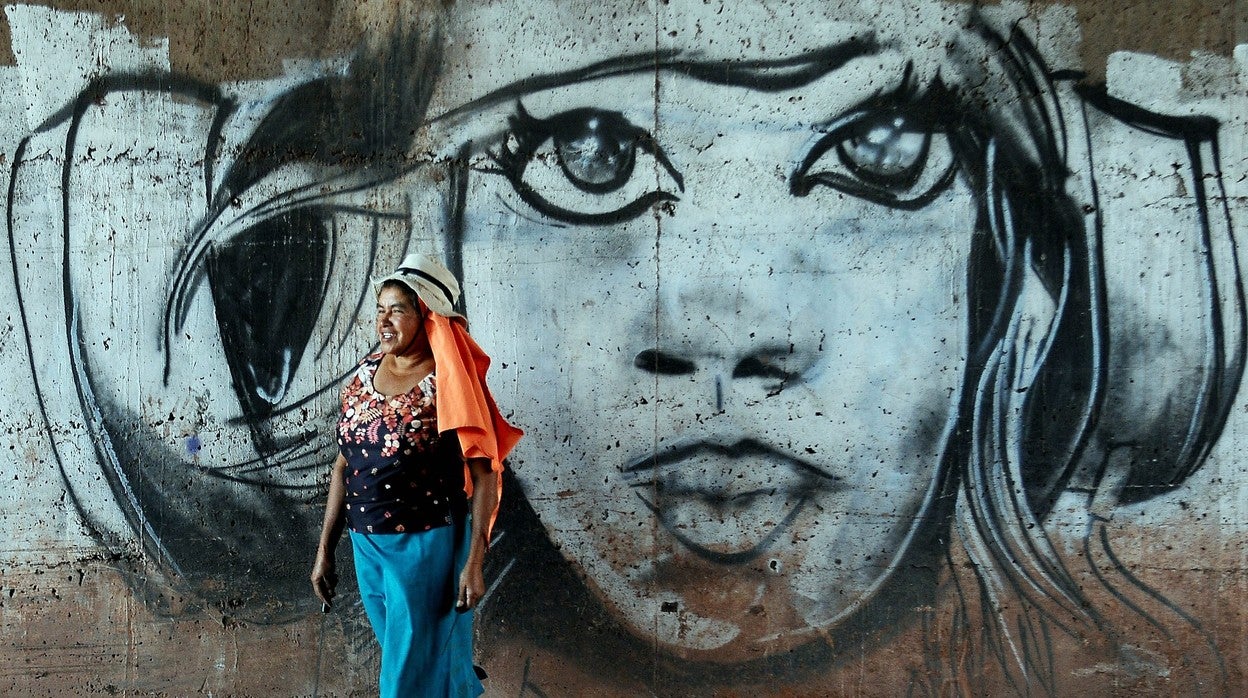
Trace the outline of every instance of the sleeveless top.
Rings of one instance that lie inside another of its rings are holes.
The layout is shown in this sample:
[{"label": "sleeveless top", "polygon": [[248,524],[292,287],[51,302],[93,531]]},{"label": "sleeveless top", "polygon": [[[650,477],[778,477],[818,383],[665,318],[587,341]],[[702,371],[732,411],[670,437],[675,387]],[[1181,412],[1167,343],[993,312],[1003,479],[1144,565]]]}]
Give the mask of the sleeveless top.
[{"label": "sleeveless top", "polygon": [[466,510],[466,497],[463,490],[463,464],[454,434],[439,435],[436,422],[436,378],[431,374],[404,395],[385,396],[374,390],[373,379],[383,355],[374,353],[361,361],[354,376],[341,391],[341,412],[337,430],[340,450],[347,462],[345,502],[348,526],[353,532],[373,534],[419,532],[451,524],[453,514]]}]

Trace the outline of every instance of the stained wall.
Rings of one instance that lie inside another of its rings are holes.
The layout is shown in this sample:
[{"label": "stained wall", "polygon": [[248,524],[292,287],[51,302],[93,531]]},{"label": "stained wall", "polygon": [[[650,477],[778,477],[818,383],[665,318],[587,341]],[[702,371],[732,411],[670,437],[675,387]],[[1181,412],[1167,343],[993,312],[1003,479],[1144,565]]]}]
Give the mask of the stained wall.
[{"label": "stained wall", "polygon": [[379,657],[350,578],[350,544],[340,545],[343,603],[324,616],[307,583],[334,451],[338,389],[375,344],[371,284],[414,250],[439,256],[462,280],[471,331],[494,358],[489,382],[505,413],[528,433],[511,458],[475,632],[488,695],[842,695],[1050,693],[1233,694],[1244,691],[1246,475],[1244,436],[1245,305],[1240,257],[1248,179],[1245,74],[1248,11],[1241,3],[585,2],[211,4],[41,3],[5,7],[3,158],[6,228],[0,349],[12,385],[3,399],[0,577],[0,693],[19,695],[369,695]]}]

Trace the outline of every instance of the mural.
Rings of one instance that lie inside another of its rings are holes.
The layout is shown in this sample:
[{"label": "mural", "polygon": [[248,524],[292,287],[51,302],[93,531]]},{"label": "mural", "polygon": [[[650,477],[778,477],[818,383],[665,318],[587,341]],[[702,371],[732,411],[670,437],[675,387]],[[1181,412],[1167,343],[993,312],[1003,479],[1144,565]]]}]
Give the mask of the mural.
[{"label": "mural", "polygon": [[369,346],[370,286],[411,249],[433,249],[462,277],[473,333],[496,357],[495,393],[528,433],[509,470],[479,629],[484,664],[511,694],[551,696],[592,691],[683,696],[749,689],[800,693],[1056,693],[1091,680],[1170,692],[1228,693],[1244,679],[1225,642],[1201,615],[1121,560],[1120,545],[1148,532],[1150,506],[1189,485],[1224,432],[1244,370],[1245,307],[1217,117],[1133,102],[1080,72],[1060,7],[1032,23],[1016,8],[930,3],[863,5],[795,1],[735,8],[709,3],[452,3],[410,14],[342,60],[306,65],[270,82],[218,84],[147,68],[107,71],[38,116],[11,152],[6,224],[19,317],[50,457],[97,545],[115,552],[132,590],[155,612],[178,618],[217,608],[246,623],[295,623],[316,611],[307,580],[332,453],[337,387]]}]

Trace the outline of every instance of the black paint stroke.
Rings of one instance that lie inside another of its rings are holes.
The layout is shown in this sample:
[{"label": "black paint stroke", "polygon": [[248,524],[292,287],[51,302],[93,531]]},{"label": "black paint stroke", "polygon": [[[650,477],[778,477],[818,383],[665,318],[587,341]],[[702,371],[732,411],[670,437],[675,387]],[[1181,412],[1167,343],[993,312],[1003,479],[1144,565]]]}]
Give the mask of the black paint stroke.
[{"label": "black paint stroke", "polygon": [[[171,612],[170,597],[181,597],[188,609],[215,605],[250,620],[282,620],[300,616],[310,606],[303,556],[289,554],[314,543],[316,525],[303,500],[321,489],[313,465],[325,466],[324,452],[333,447],[328,426],[276,438],[269,421],[332,393],[349,369],[344,366],[306,395],[290,395],[288,388],[313,337],[338,253],[331,220],[347,209],[324,200],[314,182],[295,206],[272,200],[251,211],[250,227],[230,239],[210,238],[212,227],[249,187],[287,164],[302,163],[325,169],[327,179],[348,182],[342,189],[360,191],[419,167],[406,158],[440,64],[440,43],[398,34],[379,53],[358,55],[347,74],[314,80],[281,96],[221,175],[225,127],[238,105],[217,86],[161,72],[109,76],[92,81],[78,96],[35,129],[35,135],[65,129],[65,162],[61,172],[60,234],[67,249],[71,227],[72,176],[82,120],[93,107],[122,92],[171,97],[203,105],[211,113],[203,150],[207,213],[184,250],[171,285],[163,342],[165,361],[195,289],[209,285],[223,348],[245,424],[251,429],[257,455],[231,463],[184,463],[183,456],[150,445],[149,427],[121,406],[100,403],[91,387],[92,369],[75,324],[79,313],[88,312],[71,283],[68,249],[59,270],[75,387],[103,478],[148,558],[132,560],[135,587],[159,610]],[[22,289],[13,206],[32,136],[19,142],[10,170],[7,229],[23,331],[33,338],[31,302]],[[65,472],[80,465],[66,461],[54,437],[48,441],[72,503],[88,522],[98,521]],[[67,399],[41,382],[32,343],[27,344],[42,419],[50,421],[45,399]],[[92,524],[92,535],[105,547],[114,544],[103,525]],[[368,267],[374,266],[377,254],[376,225]],[[376,222],[394,215],[359,210]],[[368,291],[356,299],[352,323]],[[401,215],[410,232],[410,208]]]},{"label": "black paint stroke", "polygon": [[221,338],[236,391],[245,413],[257,418],[267,417],[284,398],[300,364],[304,350],[312,336],[328,285],[332,242],[325,213],[306,210],[263,221],[212,247],[207,260],[207,273]]}]

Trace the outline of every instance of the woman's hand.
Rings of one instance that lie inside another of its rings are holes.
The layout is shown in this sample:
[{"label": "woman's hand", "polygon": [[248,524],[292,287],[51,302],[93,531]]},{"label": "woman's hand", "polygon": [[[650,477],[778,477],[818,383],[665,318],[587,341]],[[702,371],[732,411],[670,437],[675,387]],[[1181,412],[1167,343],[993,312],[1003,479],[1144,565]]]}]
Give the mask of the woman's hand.
[{"label": "woman's hand", "polygon": [[338,578],[335,568],[335,561],[332,554],[328,554],[324,551],[318,551],[311,575],[311,582],[316,596],[327,606],[332,606],[332,600],[335,595]]},{"label": "woman's hand", "polygon": [[473,483],[471,537],[467,560],[460,577],[456,608],[462,612],[474,608],[480,601],[485,592],[483,564],[488,545],[489,528],[494,518],[499,501],[498,474],[492,471],[490,460],[482,458],[467,459]]},{"label": "woman's hand", "polygon": [[331,473],[321,536],[315,561],[310,578],[315,594],[325,605],[325,611],[331,606],[338,579],[336,572],[334,551],[345,524],[345,519],[343,511],[345,496],[345,475],[346,461],[340,452],[335,461]]},{"label": "woman's hand", "polygon": [[470,559],[461,573],[459,583],[459,589],[456,604],[456,609],[462,612],[474,608],[479,602],[485,592],[485,585],[481,562],[475,562]]}]

